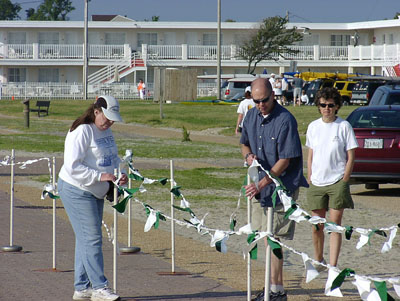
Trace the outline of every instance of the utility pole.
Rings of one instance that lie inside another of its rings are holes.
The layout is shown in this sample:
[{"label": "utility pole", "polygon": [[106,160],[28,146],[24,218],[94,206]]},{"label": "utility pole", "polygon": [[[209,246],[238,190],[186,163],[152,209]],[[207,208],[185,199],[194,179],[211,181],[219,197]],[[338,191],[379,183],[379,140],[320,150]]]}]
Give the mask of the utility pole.
[{"label": "utility pole", "polygon": [[218,14],[217,21],[218,25],[217,30],[217,87],[218,91],[217,95],[219,100],[221,99],[221,0],[218,0],[218,4],[217,13]]},{"label": "utility pole", "polygon": [[84,37],[83,54],[83,58],[84,62],[83,67],[83,81],[82,79],[83,85],[83,99],[86,100],[88,99],[87,94],[87,88],[88,82],[87,84],[88,78],[88,1],[90,0],[85,0],[84,9]]}]

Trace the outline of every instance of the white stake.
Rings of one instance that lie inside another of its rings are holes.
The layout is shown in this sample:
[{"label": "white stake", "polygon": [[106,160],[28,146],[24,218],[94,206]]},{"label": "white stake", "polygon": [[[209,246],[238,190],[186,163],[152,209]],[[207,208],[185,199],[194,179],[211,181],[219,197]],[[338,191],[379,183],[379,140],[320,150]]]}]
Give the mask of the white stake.
[{"label": "white stake", "polygon": [[[114,240],[113,243],[113,286],[114,292],[117,292],[117,246],[118,242],[117,231],[118,222],[117,217],[117,210],[114,210],[114,223],[113,236]],[[117,205],[118,200],[117,199],[118,194],[118,190],[116,185],[114,185],[114,205]],[[118,178],[119,172],[118,174],[118,169],[114,169],[114,175]]]},{"label": "white stake", "polygon": [[[270,290],[271,270],[271,248],[269,244],[267,242],[266,253],[265,274],[265,282],[264,299],[265,301],[269,301],[270,300],[269,295]],[[268,217],[267,232],[271,236],[273,232],[273,209],[272,207],[268,207],[267,212]]]},{"label": "white stake", "polygon": [[1,247],[2,251],[9,252],[17,252],[22,250],[22,246],[13,245],[13,217],[14,197],[14,175],[15,155],[15,151],[16,150],[12,149],[11,160],[11,175],[10,196],[10,244],[9,246]]},{"label": "white stake", "polygon": [[[171,191],[171,249],[172,269],[172,273],[176,272],[175,271],[175,236],[174,217],[174,207],[173,209],[174,201],[174,195]],[[174,186],[174,171],[173,160],[170,160],[170,176],[171,190]]]},{"label": "white stake", "polygon": [[[53,199],[53,270],[56,270],[56,199]],[[54,156],[53,158],[53,165],[52,167],[53,169],[52,178],[53,176],[52,183],[54,189],[56,184],[55,178],[56,180],[56,161]]]},{"label": "white stake", "polygon": [[[250,301],[251,299],[251,259],[250,254],[248,254],[247,259],[247,300]],[[250,197],[247,197],[247,216],[248,224],[252,223],[251,222],[251,214],[252,210],[251,206],[252,206]],[[247,185],[250,184],[250,177],[251,176],[247,175]]]}]

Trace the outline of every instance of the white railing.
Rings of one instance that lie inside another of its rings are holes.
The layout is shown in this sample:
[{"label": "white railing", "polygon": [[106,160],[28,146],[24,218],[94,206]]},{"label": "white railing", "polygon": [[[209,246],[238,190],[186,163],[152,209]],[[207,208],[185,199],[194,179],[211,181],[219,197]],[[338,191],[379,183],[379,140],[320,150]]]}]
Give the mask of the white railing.
[{"label": "white railing", "polygon": [[9,58],[14,59],[29,59],[33,58],[33,45],[31,44],[8,44],[8,52]]},{"label": "white railing", "polygon": [[[83,87],[81,83],[53,83],[31,82],[25,82],[23,83],[3,83],[0,92],[0,99],[15,99],[15,100],[28,98],[33,99],[83,99]],[[137,99],[139,98],[136,84],[128,83],[115,83],[111,84],[104,84],[88,85],[88,98],[93,99],[100,95],[112,95],[119,99]],[[146,86],[148,91],[147,98],[149,98],[153,96],[152,84],[147,84]]]},{"label": "white railing", "polygon": [[182,59],[182,46],[180,45],[148,45],[148,49],[147,56],[148,59]]},{"label": "white railing", "polygon": [[323,60],[348,60],[348,47],[346,46],[320,46],[320,59]]},{"label": "white railing", "polygon": [[[32,99],[83,99],[83,87],[81,83],[54,83],[32,82],[25,82],[23,83],[3,83],[0,90],[0,99],[10,99],[17,100],[29,98]],[[114,83],[110,84],[88,84],[88,99],[94,99],[100,95],[112,95],[119,99],[139,99],[139,97],[136,84],[130,83]],[[198,83],[197,88],[197,97],[213,96],[217,96],[217,90],[216,83]],[[153,83],[146,83],[146,90],[145,99],[151,99],[154,94],[154,87]]]},{"label": "white railing", "polygon": [[125,56],[124,49],[124,45],[89,45],[89,57],[92,59],[121,59]]},{"label": "white railing", "polygon": [[[399,54],[400,44],[390,45],[376,45],[345,46],[291,46],[291,48],[300,51],[296,54],[285,54],[286,58],[292,60],[335,60],[339,61],[364,60],[380,60],[395,59],[399,60]],[[58,59],[83,59],[83,44],[68,45],[64,44],[55,44],[53,45],[33,43],[34,44],[0,44],[0,59],[32,59],[36,60],[47,59],[57,60]],[[171,59],[180,60],[217,60],[217,46],[189,45],[183,44],[181,45],[142,45],[140,52],[142,56],[148,60],[158,60],[158,61]],[[132,52],[130,45],[89,45],[88,53],[91,60],[108,60],[112,61],[119,60],[130,57]],[[233,45],[223,45],[221,48],[221,60],[239,60],[240,47]],[[279,59],[276,54],[274,58]]]},{"label": "white railing", "polygon": [[[119,81],[123,77],[130,73],[128,69],[137,66],[139,61],[141,58],[140,54],[134,52],[129,59],[125,59],[116,61],[115,60],[114,65],[108,65],[89,75],[88,78],[88,83],[92,84],[101,83],[111,83],[115,81]],[[144,62],[142,60],[143,64],[144,66]]]},{"label": "white railing", "polygon": [[[215,46],[190,45],[189,45],[188,46],[188,59],[193,59],[212,60],[216,60],[217,58],[217,47]],[[225,45],[221,46],[221,59],[224,60],[230,60],[236,58],[235,53],[234,55],[231,51],[232,47],[230,46]]]}]

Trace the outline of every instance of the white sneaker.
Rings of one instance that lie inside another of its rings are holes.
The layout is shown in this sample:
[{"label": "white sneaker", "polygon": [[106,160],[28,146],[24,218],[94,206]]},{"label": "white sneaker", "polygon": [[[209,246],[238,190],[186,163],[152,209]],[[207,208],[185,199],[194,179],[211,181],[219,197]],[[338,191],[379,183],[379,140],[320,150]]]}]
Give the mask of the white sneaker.
[{"label": "white sneaker", "polygon": [[318,264],[313,262],[312,264],[314,267],[319,273],[324,271],[327,270],[326,262],[324,259]]},{"label": "white sneaker", "polygon": [[91,289],[93,288],[89,288],[79,291],[75,291],[73,296],[73,300],[89,300],[91,298],[93,290]]},{"label": "white sneaker", "polygon": [[119,300],[120,298],[118,295],[114,294],[112,290],[110,288],[106,287],[105,288],[97,289],[93,290],[93,292],[91,296],[91,301],[110,301]]}]

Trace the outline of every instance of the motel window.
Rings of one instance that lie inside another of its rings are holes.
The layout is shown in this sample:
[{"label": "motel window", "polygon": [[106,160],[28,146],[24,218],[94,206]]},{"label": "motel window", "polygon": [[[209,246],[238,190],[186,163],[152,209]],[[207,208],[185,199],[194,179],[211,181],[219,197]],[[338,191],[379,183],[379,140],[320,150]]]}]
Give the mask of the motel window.
[{"label": "motel window", "polygon": [[39,44],[59,44],[59,33],[57,32],[39,32]]},{"label": "motel window", "polygon": [[157,42],[158,40],[157,33],[138,33],[137,38],[137,43],[138,48],[141,48],[142,44],[152,45],[156,45],[158,44]]},{"label": "motel window", "polygon": [[106,33],[105,36],[105,44],[108,45],[124,45],[125,43],[125,33]]},{"label": "motel window", "polygon": [[331,35],[331,46],[346,46],[350,45],[350,41],[351,37],[350,35]]},{"label": "motel window", "polygon": [[39,82],[59,82],[59,69],[55,68],[40,68],[39,71]]},{"label": "motel window", "polygon": [[26,80],[26,68],[9,68],[8,71],[8,82],[25,82]]},{"label": "motel window", "polygon": [[[203,45],[208,46],[212,46],[217,45],[217,34],[215,33],[204,33],[203,36]],[[221,44],[222,46],[223,37],[221,33]]]},{"label": "motel window", "polygon": [[26,44],[26,32],[9,32],[8,35],[8,43],[11,44]]}]

